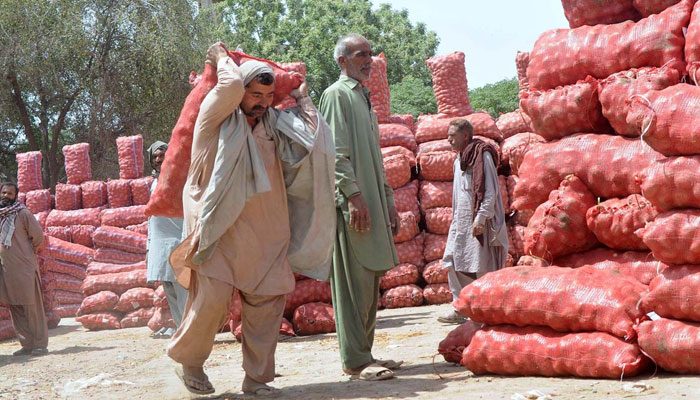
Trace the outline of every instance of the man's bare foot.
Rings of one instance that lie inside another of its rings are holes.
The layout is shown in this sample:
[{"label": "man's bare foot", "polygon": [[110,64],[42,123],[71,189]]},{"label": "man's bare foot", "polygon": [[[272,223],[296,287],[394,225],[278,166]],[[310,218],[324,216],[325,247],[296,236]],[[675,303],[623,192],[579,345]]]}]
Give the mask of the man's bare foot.
[{"label": "man's bare foot", "polygon": [[257,396],[268,396],[280,393],[280,390],[263,383],[258,382],[254,380],[246,375],[242,384],[242,390],[245,394],[249,394]]},{"label": "man's bare foot", "polygon": [[193,393],[198,394],[207,394],[214,393],[215,389],[204,372],[203,367],[194,367],[181,365],[183,366],[176,368],[176,373],[188,390]]}]

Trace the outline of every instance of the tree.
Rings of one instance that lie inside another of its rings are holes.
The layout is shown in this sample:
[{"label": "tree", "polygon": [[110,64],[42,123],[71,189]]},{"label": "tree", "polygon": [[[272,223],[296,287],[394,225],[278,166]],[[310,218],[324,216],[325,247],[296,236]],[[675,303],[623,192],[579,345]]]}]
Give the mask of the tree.
[{"label": "tree", "polygon": [[[208,38],[201,37],[194,4],[187,0],[58,0],[37,2],[29,0],[5,0],[0,10],[0,68],[3,72],[0,89],[0,142],[9,146],[3,147],[2,160],[5,166],[15,151],[42,150],[45,185],[52,186],[63,177],[61,148],[64,144],[87,140],[92,146],[93,171],[97,177],[114,176],[115,148],[114,140],[118,135],[142,133],[147,140],[156,137],[165,137],[172,127],[184,98],[188,92],[187,73],[196,66],[201,66]],[[14,175],[14,168],[6,168],[8,176]]]},{"label": "tree", "polygon": [[415,117],[421,114],[433,114],[437,113],[437,105],[432,86],[426,84],[420,79],[412,76],[408,76],[401,82],[390,85],[391,99],[391,110],[392,114],[411,114]]},{"label": "tree", "polygon": [[476,110],[485,110],[496,119],[502,113],[506,113],[518,109],[519,105],[518,91],[519,93],[518,79],[514,77],[510,79],[505,79],[492,84],[488,84],[480,88],[474,89],[469,91],[470,100],[472,107]]},{"label": "tree", "polygon": [[372,3],[367,0],[344,1],[340,0],[229,0],[223,11],[224,18],[230,25],[231,29],[224,39],[232,46],[240,46],[249,54],[281,62],[302,61],[306,63],[310,93],[317,101],[322,91],[338,79],[339,69],[332,55],[336,41],[343,35],[353,32],[363,34],[372,44],[374,53],[384,52],[388,60],[388,83],[399,83],[407,76],[414,76],[429,84],[431,77],[424,60],[435,54],[439,41],[435,33],[427,30],[424,24],[413,25],[409,20],[407,10],[397,11],[384,3],[378,10],[372,10]]}]

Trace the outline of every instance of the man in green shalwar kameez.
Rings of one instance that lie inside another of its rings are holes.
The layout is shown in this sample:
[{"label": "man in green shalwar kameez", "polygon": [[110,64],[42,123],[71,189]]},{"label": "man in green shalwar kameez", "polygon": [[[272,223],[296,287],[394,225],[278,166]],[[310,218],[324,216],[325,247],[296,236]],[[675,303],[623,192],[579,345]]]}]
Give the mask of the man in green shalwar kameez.
[{"label": "man in green shalwar kameez", "polygon": [[342,72],[339,80],[325,90],[320,101],[320,111],[330,126],[334,136],[336,151],[336,186],[337,232],[332,270],[330,279],[337,332],[343,369],[346,373],[367,380],[380,380],[394,377],[391,369],[399,366],[400,362],[373,359],[372,353],[379,289],[379,278],[399,263],[393,240],[393,232],[399,228],[399,218],[394,204],[393,191],[387,183],[379,143],[378,123],[369,98],[369,90],[360,83],[368,79],[372,62],[371,45],[362,35],[352,34],[339,39],[333,54]]}]

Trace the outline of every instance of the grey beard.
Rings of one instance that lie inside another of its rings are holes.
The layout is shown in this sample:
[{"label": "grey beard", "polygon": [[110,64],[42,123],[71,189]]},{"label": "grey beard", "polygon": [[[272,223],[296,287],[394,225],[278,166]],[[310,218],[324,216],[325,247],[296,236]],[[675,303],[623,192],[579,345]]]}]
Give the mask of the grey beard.
[{"label": "grey beard", "polygon": [[15,199],[13,200],[4,200],[0,201],[0,206],[4,207],[2,208],[7,207],[13,205],[17,200]]}]

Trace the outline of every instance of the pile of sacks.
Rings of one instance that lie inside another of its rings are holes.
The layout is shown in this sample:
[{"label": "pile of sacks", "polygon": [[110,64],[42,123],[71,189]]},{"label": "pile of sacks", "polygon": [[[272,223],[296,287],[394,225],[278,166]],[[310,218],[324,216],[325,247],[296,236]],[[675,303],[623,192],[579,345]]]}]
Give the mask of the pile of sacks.
[{"label": "pile of sacks", "polygon": [[[649,358],[664,370],[682,373],[700,373],[697,348],[700,326],[694,308],[700,260],[696,236],[700,217],[700,193],[697,189],[700,149],[698,99],[700,95],[695,76],[700,55],[700,3],[691,0],[652,3],[647,1],[590,2],[592,6],[578,16],[600,19],[584,21],[582,27],[544,32],[531,53],[527,73],[529,90],[521,92],[521,109],[531,120],[532,133],[519,134],[505,140],[502,150],[513,175],[508,186],[515,215],[511,216],[511,252],[519,267],[491,273],[464,289],[456,306],[462,313],[487,326],[461,328],[472,334],[459,361],[473,372],[523,375],[609,377],[631,376],[645,370]],[[608,15],[625,15],[623,8],[639,14],[630,21],[605,26]],[[566,362],[569,353],[589,354],[588,362]],[[506,145],[517,136],[527,137],[520,146]],[[568,9],[567,16],[574,27],[579,25]],[[566,293],[556,291],[564,286],[577,288]],[[619,48],[634,49],[620,57]],[[558,354],[546,353],[557,345]]]}]

